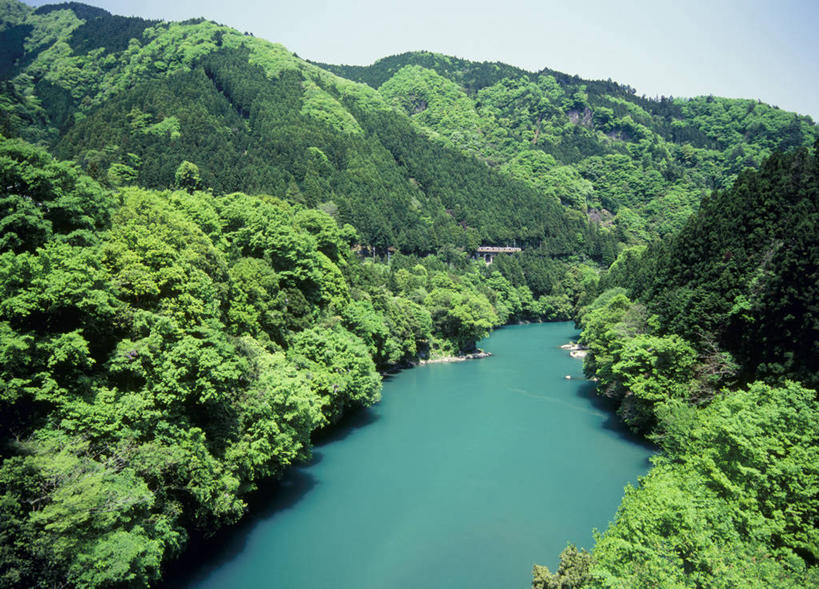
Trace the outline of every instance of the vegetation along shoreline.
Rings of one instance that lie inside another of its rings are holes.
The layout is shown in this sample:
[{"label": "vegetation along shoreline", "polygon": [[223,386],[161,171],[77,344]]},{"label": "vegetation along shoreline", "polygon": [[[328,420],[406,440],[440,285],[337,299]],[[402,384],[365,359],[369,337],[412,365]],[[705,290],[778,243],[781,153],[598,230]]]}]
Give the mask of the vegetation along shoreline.
[{"label": "vegetation along shoreline", "polygon": [[351,412],[379,401],[383,374],[400,366],[487,357],[475,345],[496,327],[521,322],[573,320],[583,332],[568,349],[626,425],[661,448],[648,475],[626,491],[611,524],[588,549],[567,546],[557,571],[534,567],[533,588],[700,587],[819,587],[819,339],[816,326],[819,295],[819,128],[811,118],[751,99],[643,97],[628,85],[418,51],[385,57],[366,67],[312,63],[284,47],[203,18],[174,22],[120,16],[76,2],[33,7],[17,0],[0,0],[0,522],[0,587],[143,587],[156,584],[193,537],[206,537],[244,517],[253,492],[311,457],[313,439]]}]

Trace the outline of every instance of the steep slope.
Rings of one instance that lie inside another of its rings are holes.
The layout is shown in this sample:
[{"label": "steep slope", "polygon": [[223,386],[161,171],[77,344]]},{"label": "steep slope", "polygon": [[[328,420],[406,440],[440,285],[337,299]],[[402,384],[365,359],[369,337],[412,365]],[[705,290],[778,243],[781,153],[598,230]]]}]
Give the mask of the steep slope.
[{"label": "steep slope", "polygon": [[704,97],[685,99],[636,97],[634,89],[609,81],[589,81],[546,69],[536,74],[496,63],[477,63],[422,51],[387,57],[367,67],[320,65],[340,75],[369,84],[433,135],[444,137],[461,150],[473,154],[507,174],[560,199],[566,205],[588,213],[592,219],[614,224],[620,241],[637,243],[677,231],[711,188],[728,187],[742,168],[758,166],[762,159],[774,151],[813,144],[818,129],[811,119],[754,101]]},{"label": "steep slope", "polygon": [[614,522],[589,555],[571,547],[564,552],[557,574],[536,566],[533,588],[562,587],[815,587],[819,581],[819,429],[817,392],[819,328],[816,311],[819,280],[819,142],[814,148],[773,155],[756,171],[744,171],[730,189],[713,194],[676,237],[658,246],[623,254],[602,282],[603,293],[582,312],[583,341],[589,349],[584,369],[599,381],[598,391],[618,402],[620,415],[633,428],[647,433],[662,448],[653,468],[637,489],[628,489]]},{"label": "steep slope", "polygon": [[819,166],[817,156],[818,142],[812,150],[803,149],[787,154],[775,154],[764,162],[759,171],[742,173],[730,190],[714,193],[704,202],[702,208],[671,241],[645,253],[639,269],[635,268],[623,282],[632,287],[631,292],[659,316],[664,329],[695,341],[703,334],[711,334],[721,347],[732,353],[743,367],[743,380],[793,378],[813,387],[819,386],[819,268]]},{"label": "steep slope", "polygon": [[293,202],[322,207],[358,228],[363,244],[384,252],[391,246],[405,252],[427,253],[448,245],[471,251],[481,243],[518,243],[543,248],[551,256],[586,252],[599,260],[603,254],[613,260],[615,238],[604,236],[579,216],[566,215],[557,201],[533,187],[487,168],[482,162],[425,136],[405,115],[392,109],[378,93],[366,86],[345,80],[298,59],[284,48],[209,22],[163,23],[118,17],[77,4],[45,6],[26,14],[23,25],[29,33],[23,40],[23,53],[8,69],[2,122],[6,133],[46,143],[61,157],[77,159],[96,180],[110,184],[129,182],[156,188],[172,186],[177,165],[186,159],[199,165],[204,185],[218,193],[236,191],[277,194]]},{"label": "steep slope", "polygon": [[[625,251],[600,281],[601,295],[579,315],[584,339],[592,349],[585,369],[600,380],[600,391],[623,402],[622,412],[633,427],[649,430],[654,424],[654,407],[668,397],[683,398],[692,403],[707,402],[725,384],[745,384],[758,379],[777,384],[791,378],[811,387],[819,386],[819,320],[816,308],[819,280],[819,177],[815,147],[769,157],[758,171],[745,171],[730,190],[713,193],[677,236],[651,247]],[[641,378],[650,378],[669,370],[667,386],[638,387]],[[639,373],[652,357],[657,363],[650,372]]]}]

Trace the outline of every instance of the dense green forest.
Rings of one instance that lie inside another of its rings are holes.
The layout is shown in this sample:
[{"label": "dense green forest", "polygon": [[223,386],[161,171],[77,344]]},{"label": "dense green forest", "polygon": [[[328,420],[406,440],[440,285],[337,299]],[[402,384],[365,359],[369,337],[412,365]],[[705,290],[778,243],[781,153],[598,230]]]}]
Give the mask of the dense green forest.
[{"label": "dense green forest", "polygon": [[745,166],[755,167],[774,151],[812,144],[818,134],[813,120],[751,100],[725,99],[711,96],[686,99],[638,97],[632,88],[609,81],[589,81],[545,69],[535,74],[500,63],[477,63],[431,53],[409,53],[382,59],[368,67],[319,65],[344,77],[376,87],[387,102],[405,112],[430,135],[475,156],[510,177],[525,182],[548,197],[582,213],[614,231],[620,243],[639,244],[677,231],[711,189],[728,187]]},{"label": "dense green forest", "polygon": [[365,245],[423,254],[451,245],[472,250],[481,242],[542,247],[543,257],[579,255],[608,266],[617,254],[617,244],[640,244],[677,230],[711,188],[726,187],[743,168],[758,165],[770,152],[812,144],[818,133],[811,119],[753,101],[706,97],[691,99],[647,99],[614,82],[588,81],[549,70],[532,73],[499,63],[476,63],[429,53],[414,53],[385,58],[368,67],[312,65],[281,47],[204,20],[168,23],[122,18],[75,3],[32,9],[8,0],[2,27],[10,46],[0,110],[0,133],[40,143],[80,163],[92,177],[106,184],[132,178],[145,187],[168,188],[180,160],[196,162],[208,187],[217,192],[267,192],[335,212],[358,229]]},{"label": "dense green forest", "polygon": [[745,171],[729,190],[714,192],[674,238],[647,249],[626,250],[599,283],[600,295],[581,310],[582,339],[590,351],[584,366],[588,376],[598,379],[598,392],[617,401],[621,417],[634,429],[647,434],[661,449],[650,474],[627,492],[613,524],[598,540],[591,553],[568,547],[555,574],[536,566],[534,589],[554,587],[814,587],[819,585],[819,409],[816,391],[819,353],[819,232],[819,141],[814,148],[772,155],[758,171]]},{"label": "dense green forest", "polygon": [[[819,486],[816,392],[819,354],[817,207],[817,128],[811,119],[749,99],[638,97],[632,88],[609,81],[588,81],[547,69],[534,73],[500,63],[479,63],[423,52],[392,56],[365,67],[308,63],[285,48],[203,19],[174,23],[122,17],[75,2],[32,8],[16,0],[0,0],[0,536],[0,587],[144,586],[156,581],[193,534],[208,534],[239,519],[257,485],[310,456],[311,439],[351,409],[378,401],[382,373],[427,358],[466,353],[493,328],[510,322],[578,319],[589,354],[585,368],[630,427],[654,440],[662,451],[639,489],[629,489],[614,522],[590,552],[567,547],[556,574],[536,566],[534,587],[800,587],[817,585]],[[470,257],[482,245],[520,245],[522,253],[498,256],[490,267]]]},{"label": "dense green forest", "polygon": [[[203,185],[220,194],[238,191],[281,195],[290,201],[324,209],[357,228],[363,244],[383,253],[391,246],[405,253],[427,254],[449,246],[472,251],[481,243],[520,243],[542,248],[544,256],[578,254],[610,263],[616,255],[616,238],[580,216],[572,215],[527,183],[509,178],[472,157],[430,140],[406,115],[391,108],[381,95],[365,85],[349,82],[298,59],[281,46],[262,41],[208,21],[156,23],[95,13],[40,8],[27,16],[23,54],[7,74],[5,104],[0,106],[0,131],[51,147],[58,156],[77,160],[90,176],[108,186],[133,182],[149,188],[170,188],[177,165],[185,159],[199,166]],[[44,38],[33,48],[33,36]]]},{"label": "dense green forest", "polygon": [[197,172],[191,163],[178,167],[179,191],[155,191],[134,187],[108,191],[69,162],[62,162],[21,140],[0,140],[0,177],[7,190],[0,199],[0,358],[0,415],[0,521],[0,586],[48,587],[62,583],[88,587],[145,583],[158,578],[161,564],[180,552],[190,531],[211,532],[243,515],[246,497],[259,480],[280,474],[291,463],[309,457],[311,433],[336,422],[347,408],[367,405],[379,399],[380,371],[422,357],[468,351],[493,327],[512,320],[556,317],[555,300],[533,297],[527,286],[515,287],[501,275],[462,255],[450,265],[435,257],[396,256],[391,266],[360,260],[349,247],[358,240],[354,227],[338,225],[329,214],[269,196],[221,195],[196,190]]}]

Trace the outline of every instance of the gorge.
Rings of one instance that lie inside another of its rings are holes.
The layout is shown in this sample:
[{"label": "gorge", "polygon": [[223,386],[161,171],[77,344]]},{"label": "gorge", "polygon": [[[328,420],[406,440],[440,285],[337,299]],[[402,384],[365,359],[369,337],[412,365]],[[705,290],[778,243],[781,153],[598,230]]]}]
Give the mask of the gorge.
[{"label": "gorge", "polygon": [[203,588],[299,587],[348,589],[413,588],[468,589],[527,586],[531,566],[545,555],[556,555],[570,542],[590,548],[593,528],[604,532],[619,502],[625,484],[646,473],[651,449],[626,431],[594,393],[592,384],[582,378],[581,364],[558,346],[577,335],[572,323],[513,325],[496,331],[480,345],[495,355],[482,360],[417,367],[387,378],[380,403],[354,414],[314,448],[312,463],[292,469],[248,521],[191,553],[168,579],[165,587]]}]

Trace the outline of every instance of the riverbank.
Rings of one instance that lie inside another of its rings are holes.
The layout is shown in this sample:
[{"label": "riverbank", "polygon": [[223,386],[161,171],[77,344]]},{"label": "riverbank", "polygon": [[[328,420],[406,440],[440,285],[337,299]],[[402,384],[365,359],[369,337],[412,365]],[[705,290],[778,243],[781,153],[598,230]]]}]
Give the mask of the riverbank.
[{"label": "riverbank", "polygon": [[586,347],[579,344],[575,342],[570,342],[560,346],[561,349],[568,350],[572,358],[578,359],[582,359],[586,357],[588,353],[588,349]]},{"label": "riverbank", "polygon": [[385,381],[380,403],[352,414],[314,446],[313,463],[292,469],[253,506],[249,520],[234,534],[219,537],[213,554],[192,554],[161,589],[220,589],[224,587],[332,587],[336,589],[418,589],[490,589],[496,587],[529,587],[531,563],[543,560],[554,571],[566,542],[588,547],[593,541],[592,528],[606,528],[620,502],[624,486],[646,473],[648,451],[630,442],[623,432],[612,428],[591,387],[580,379],[564,382],[563,375],[580,376],[579,364],[558,347],[577,335],[571,322],[500,328],[478,346],[495,355],[487,362],[456,360],[457,366],[407,370]]},{"label": "riverbank", "polygon": [[468,360],[481,359],[491,357],[493,354],[489,352],[482,351],[479,351],[468,354],[455,356],[447,356],[425,360],[419,360],[416,365],[421,366],[429,364],[446,363],[460,362]]}]

